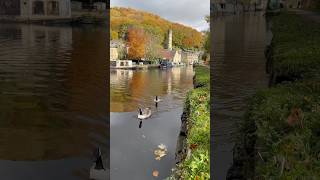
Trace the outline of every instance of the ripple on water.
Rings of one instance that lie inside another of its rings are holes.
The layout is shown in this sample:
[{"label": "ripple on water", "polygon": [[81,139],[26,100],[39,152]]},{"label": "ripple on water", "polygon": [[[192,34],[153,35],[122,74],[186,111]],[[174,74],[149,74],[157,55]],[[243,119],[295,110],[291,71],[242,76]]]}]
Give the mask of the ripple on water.
[{"label": "ripple on water", "polygon": [[233,154],[232,149],[238,135],[238,130],[239,124],[245,110],[247,100],[256,90],[267,86],[267,76],[265,72],[265,64],[264,51],[266,43],[266,23],[263,14],[242,14],[240,15],[230,16],[219,19],[214,22],[213,35],[213,43],[214,55],[212,63],[212,72],[211,76],[213,95],[212,111],[213,115],[212,134],[211,140],[213,141],[213,177],[215,179],[225,179],[227,171],[233,160]]},{"label": "ripple on water", "polygon": [[[138,70],[134,71],[128,70],[119,70],[111,72],[111,162],[111,178],[118,179],[134,179],[147,180],[152,179],[152,172],[156,170],[159,174],[158,178],[163,179],[170,175],[172,169],[175,165],[175,155],[177,140],[180,129],[181,116],[184,102],[187,91],[193,87],[193,71],[192,67],[182,67],[164,70],[156,69],[145,71]],[[151,118],[141,121],[137,119],[137,107],[151,107],[152,113]],[[168,150],[166,155],[159,161],[155,159],[154,151],[161,144],[165,144]],[[162,100],[157,107],[153,101],[157,94]]]},{"label": "ripple on water", "polygon": [[100,27],[92,28],[83,27],[79,28],[34,25],[12,24],[0,24],[0,31],[0,155],[0,173],[4,179],[19,179],[26,174],[33,179],[84,179],[88,177],[91,164],[93,146],[100,145],[105,155],[108,147],[108,126],[107,121],[109,116],[107,108],[108,89],[106,83],[107,72],[106,53],[106,30]]}]

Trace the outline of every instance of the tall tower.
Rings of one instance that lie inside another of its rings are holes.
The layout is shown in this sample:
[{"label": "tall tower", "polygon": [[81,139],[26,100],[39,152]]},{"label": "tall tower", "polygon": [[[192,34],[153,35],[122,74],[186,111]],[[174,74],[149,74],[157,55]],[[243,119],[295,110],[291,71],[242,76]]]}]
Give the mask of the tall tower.
[{"label": "tall tower", "polygon": [[168,40],[167,44],[167,48],[168,50],[172,50],[172,32],[171,28],[168,32],[168,39],[166,40]]}]

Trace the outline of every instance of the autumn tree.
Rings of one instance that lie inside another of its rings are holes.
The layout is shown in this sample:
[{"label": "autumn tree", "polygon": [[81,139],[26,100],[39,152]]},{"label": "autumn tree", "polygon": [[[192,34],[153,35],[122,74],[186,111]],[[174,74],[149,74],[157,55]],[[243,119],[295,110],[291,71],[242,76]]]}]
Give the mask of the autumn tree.
[{"label": "autumn tree", "polygon": [[120,37],[118,37],[118,32],[113,30],[110,31],[110,36],[111,40],[116,40]]},{"label": "autumn tree", "polygon": [[173,23],[162,18],[156,15],[150,13],[129,8],[125,8],[113,7],[110,12],[110,27],[112,31],[118,32],[118,38],[120,39],[127,40],[127,36],[128,30],[132,27],[138,27],[142,29],[147,33],[153,36],[157,37],[158,45],[164,46],[166,43],[168,29],[173,29],[173,45],[174,47],[186,49],[201,48],[204,40],[202,34],[196,30],[178,23]]},{"label": "autumn tree", "polygon": [[159,39],[151,34],[147,34],[146,39],[146,50],[145,48],[146,53],[145,55],[146,59],[151,61],[155,61],[160,58],[161,58],[161,54],[160,53],[162,48],[159,42]]},{"label": "autumn tree", "polygon": [[143,29],[137,28],[129,28],[128,31],[128,46],[129,48],[128,53],[128,57],[131,59],[136,60],[140,60],[145,57],[145,52],[146,46],[145,48],[146,42],[146,37],[144,32]]}]

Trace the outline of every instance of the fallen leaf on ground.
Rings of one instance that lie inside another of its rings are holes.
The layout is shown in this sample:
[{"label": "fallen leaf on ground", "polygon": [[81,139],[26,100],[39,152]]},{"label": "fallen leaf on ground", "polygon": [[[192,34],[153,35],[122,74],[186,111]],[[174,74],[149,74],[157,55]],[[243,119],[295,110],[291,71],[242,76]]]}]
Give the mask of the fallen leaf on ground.
[{"label": "fallen leaf on ground", "polygon": [[198,145],[196,144],[191,144],[190,147],[190,149],[194,150],[195,149],[196,149]]},{"label": "fallen leaf on ground", "polygon": [[291,111],[290,115],[288,117],[287,122],[289,126],[293,126],[299,122],[299,121],[301,122],[303,114],[302,115],[302,110],[299,108],[292,108]]}]

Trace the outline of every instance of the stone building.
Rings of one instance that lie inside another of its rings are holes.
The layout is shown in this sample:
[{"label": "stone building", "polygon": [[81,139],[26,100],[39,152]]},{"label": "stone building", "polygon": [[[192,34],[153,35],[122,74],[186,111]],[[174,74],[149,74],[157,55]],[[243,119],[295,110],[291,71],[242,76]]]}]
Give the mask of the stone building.
[{"label": "stone building", "polygon": [[172,30],[169,30],[168,33],[168,38],[166,44],[167,49],[162,50],[161,54],[163,60],[167,60],[171,62],[172,62],[173,65],[180,65],[182,64],[191,65],[194,63],[198,63],[199,61],[199,52],[180,50],[173,50],[172,47],[172,43],[173,35]]},{"label": "stone building", "polygon": [[118,60],[119,58],[118,49],[115,47],[110,47],[110,61]]},{"label": "stone building", "polygon": [[173,63],[173,65],[180,65],[182,62],[182,51],[180,50],[174,50],[164,49],[163,51],[162,49],[161,55],[163,60],[165,60],[169,61]]},{"label": "stone building", "polygon": [[199,61],[199,55],[201,55],[197,52],[185,51],[182,53],[182,62],[188,65],[192,65],[192,64],[200,62]]},{"label": "stone building", "polygon": [[123,41],[119,40],[111,40],[110,43],[110,61],[118,60],[124,58],[124,56],[126,56],[128,52],[128,48],[126,44]]},{"label": "stone building", "polygon": [[175,50],[173,54],[174,54],[173,58],[172,59],[173,64],[176,65],[180,65],[182,62],[182,51],[180,50]]},{"label": "stone building", "polygon": [[17,19],[26,20],[39,20],[52,19],[71,18],[71,4],[70,0],[1,0],[0,3],[0,17],[4,17],[11,18],[13,17]]}]

